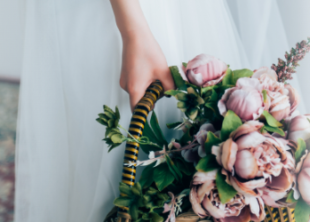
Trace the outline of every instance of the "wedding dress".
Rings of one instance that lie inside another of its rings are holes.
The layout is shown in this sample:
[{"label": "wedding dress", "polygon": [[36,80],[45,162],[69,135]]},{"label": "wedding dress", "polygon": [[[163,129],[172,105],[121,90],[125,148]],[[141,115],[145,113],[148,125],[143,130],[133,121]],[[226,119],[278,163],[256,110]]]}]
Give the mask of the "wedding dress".
[{"label": "wedding dress", "polygon": [[[104,127],[96,122],[97,114],[102,112],[102,105],[106,104],[112,107],[118,106],[121,111],[121,125],[127,128],[131,114],[127,95],[119,86],[119,78],[121,63],[122,43],[109,0],[27,0],[24,4],[25,17],[24,36],[24,53],[19,110],[16,162],[16,183],[15,222],[101,222],[112,206],[113,199],[118,196],[118,184],[120,180],[124,146],[116,149],[108,154],[107,147],[102,140],[104,136]],[[189,60],[201,53],[205,53],[216,56],[230,65],[233,70],[247,67],[253,69],[264,65],[269,66],[288,49],[280,16],[275,1],[268,1],[178,0],[140,0],[141,6],[151,29],[166,57],[169,65],[175,65]],[[175,100],[172,98],[159,101],[155,109],[161,125],[165,129],[165,123],[179,120],[181,116],[177,110]],[[171,137],[171,131],[165,130],[165,134]],[[263,15],[259,10],[265,10]]]}]

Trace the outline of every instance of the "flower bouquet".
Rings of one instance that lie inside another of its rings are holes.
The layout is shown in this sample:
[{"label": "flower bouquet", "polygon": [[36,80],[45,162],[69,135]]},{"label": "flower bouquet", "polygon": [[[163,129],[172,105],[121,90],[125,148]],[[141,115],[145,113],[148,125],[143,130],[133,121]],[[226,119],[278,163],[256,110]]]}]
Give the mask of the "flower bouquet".
[{"label": "flower bouquet", "polygon": [[[286,61],[279,59],[278,65],[273,64],[271,68],[263,67],[253,71],[248,69],[234,70],[217,58],[202,54],[180,67],[174,66],[170,68],[177,90],[165,91],[165,95],[174,97],[178,100],[177,107],[185,114],[182,122],[166,124],[169,129],[181,130],[183,135],[168,142],[163,134],[155,113],[151,115],[150,122],[146,121],[148,113],[156,100],[161,96],[162,88],[158,82],[151,85],[147,91],[145,96],[137,105],[128,131],[119,124],[120,115],[118,109],[114,111],[105,105],[103,113],[99,114],[98,122],[106,126],[105,141],[111,150],[124,142],[127,142],[123,171],[123,179],[119,186],[121,196],[114,201],[114,205],[118,207],[118,221],[150,221],[154,222],[197,221],[245,222],[250,221],[287,221],[308,222],[310,213],[310,121],[310,115],[299,115],[297,109],[299,98],[296,90],[285,81],[291,79],[298,63],[310,49],[310,37],[307,41],[300,42],[285,55]],[[137,166],[145,166],[139,181],[135,182],[135,171]],[[150,158],[142,161],[137,159],[139,146]],[[106,221],[113,221],[114,216],[113,211],[107,216]],[[122,135],[121,130],[126,132],[127,136]]]}]

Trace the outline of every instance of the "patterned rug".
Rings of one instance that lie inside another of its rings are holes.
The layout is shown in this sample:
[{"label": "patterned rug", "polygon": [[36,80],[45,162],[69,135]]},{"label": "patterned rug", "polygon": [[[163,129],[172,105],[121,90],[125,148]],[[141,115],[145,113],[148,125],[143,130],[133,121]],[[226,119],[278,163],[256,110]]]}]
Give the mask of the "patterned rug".
[{"label": "patterned rug", "polygon": [[15,149],[16,127],[17,113],[18,101],[19,85],[12,83],[0,82],[0,222],[12,222],[14,214],[14,183],[15,179],[14,172],[14,157]]}]

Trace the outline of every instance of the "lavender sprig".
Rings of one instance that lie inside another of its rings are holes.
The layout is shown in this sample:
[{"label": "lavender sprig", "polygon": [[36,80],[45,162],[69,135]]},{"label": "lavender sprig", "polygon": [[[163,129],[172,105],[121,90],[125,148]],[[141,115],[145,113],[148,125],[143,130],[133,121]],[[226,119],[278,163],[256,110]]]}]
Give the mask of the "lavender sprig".
[{"label": "lavender sprig", "polygon": [[283,60],[279,58],[278,61],[278,65],[273,64],[271,67],[277,73],[279,80],[279,82],[284,82],[288,80],[292,79],[292,74],[297,72],[295,70],[297,66],[299,66],[298,62],[302,60],[305,57],[306,53],[310,51],[310,39],[308,36],[308,41],[304,40],[299,43],[296,44],[296,47],[291,49],[289,54],[287,51],[285,55],[286,61]]}]

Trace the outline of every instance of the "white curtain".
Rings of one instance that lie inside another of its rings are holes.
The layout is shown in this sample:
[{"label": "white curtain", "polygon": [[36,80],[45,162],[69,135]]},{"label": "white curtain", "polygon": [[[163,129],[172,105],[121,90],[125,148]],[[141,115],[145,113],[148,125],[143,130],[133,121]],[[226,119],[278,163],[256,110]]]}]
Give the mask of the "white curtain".
[{"label": "white curtain", "polygon": [[[116,105],[120,108],[122,117],[121,125],[128,127],[130,115],[128,96],[118,85],[121,62],[121,54],[122,44],[110,4],[108,0],[26,0],[25,6],[24,49],[22,79],[19,109],[16,164],[16,205],[15,222],[101,222],[112,206],[113,199],[118,195],[118,183],[121,178],[121,168],[124,146],[107,154],[107,148],[101,140],[104,135],[104,128],[94,121],[98,113],[102,111],[102,105],[106,104],[112,107]],[[211,54],[230,64],[233,69],[248,67],[253,69],[264,65],[269,66],[283,55],[288,46],[277,4],[274,0],[237,1],[227,0],[140,0],[142,8],[153,33],[163,50],[170,66],[188,60],[201,53]],[[180,118],[173,98],[160,100],[156,108],[162,127],[167,122],[174,122]],[[171,136],[171,132],[166,130],[166,135]]]}]

